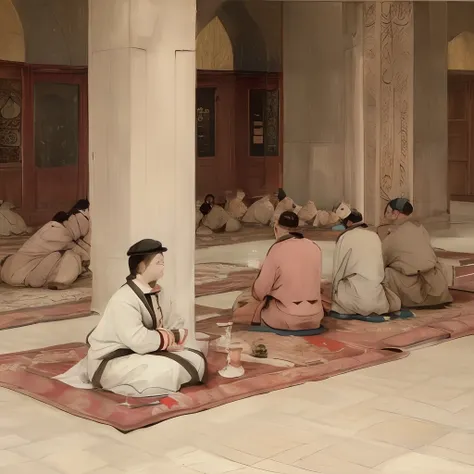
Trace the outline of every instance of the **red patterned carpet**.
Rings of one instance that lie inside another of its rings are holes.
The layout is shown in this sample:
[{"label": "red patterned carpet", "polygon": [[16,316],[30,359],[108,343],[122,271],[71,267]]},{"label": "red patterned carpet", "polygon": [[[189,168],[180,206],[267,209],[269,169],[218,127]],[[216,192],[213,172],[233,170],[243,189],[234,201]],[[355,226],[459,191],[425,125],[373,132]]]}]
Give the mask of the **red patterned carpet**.
[{"label": "red patterned carpet", "polygon": [[[419,311],[414,319],[381,323],[345,322],[325,318],[324,323],[329,330],[322,335],[302,338],[294,337],[282,337],[267,333],[250,332],[235,325],[233,330],[232,339],[243,346],[243,365],[246,371],[243,377],[231,380],[220,377],[217,371],[225,365],[225,354],[215,345],[211,346],[209,357],[209,379],[205,385],[186,389],[181,392],[164,398],[128,399],[131,407],[123,406],[124,398],[104,392],[75,389],[51,378],[68,370],[86,354],[86,347],[83,343],[71,344],[0,356],[0,386],[22,393],[77,416],[113,426],[125,432],[160,422],[173,417],[204,410],[237,400],[307,382],[321,380],[342,373],[398,359],[410,355],[406,349],[429,342],[442,342],[450,339],[474,334],[474,295],[455,291],[455,301],[451,308],[444,310]],[[212,335],[222,335],[225,330],[214,323],[230,319],[230,312],[197,306],[197,330]],[[254,343],[265,344],[268,351],[268,359],[256,359],[251,356],[251,348]]]},{"label": "red patterned carpet", "polygon": [[[79,279],[70,290],[56,291],[46,289],[14,288],[4,285],[0,285],[0,330],[24,326],[36,323],[78,318],[91,315],[90,305],[91,301],[91,279]],[[195,285],[196,296],[202,296],[228,292],[247,288],[251,285],[257,274],[257,270],[243,266],[223,263],[205,263],[196,265],[195,274]]]},{"label": "red patterned carpet", "polygon": [[[280,389],[310,381],[322,380],[330,376],[360,368],[404,357],[404,353],[398,352],[366,350],[331,341],[320,336],[314,340],[299,341],[320,354],[319,360],[310,365],[296,365],[292,367],[277,367],[256,362],[244,362],[245,376],[238,379],[224,379],[216,373],[225,365],[226,354],[211,351],[208,358],[209,374],[207,383],[203,386],[187,388],[180,392],[164,398],[128,399],[131,407],[123,406],[125,398],[101,391],[76,389],[51,378],[68,370],[86,354],[86,347],[82,344],[71,344],[0,356],[0,386],[19,392],[58,408],[71,414],[109,425],[126,432],[154,424],[178,416],[197,412],[248,397]],[[287,358],[291,360],[292,342],[286,337],[287,341]]]}]

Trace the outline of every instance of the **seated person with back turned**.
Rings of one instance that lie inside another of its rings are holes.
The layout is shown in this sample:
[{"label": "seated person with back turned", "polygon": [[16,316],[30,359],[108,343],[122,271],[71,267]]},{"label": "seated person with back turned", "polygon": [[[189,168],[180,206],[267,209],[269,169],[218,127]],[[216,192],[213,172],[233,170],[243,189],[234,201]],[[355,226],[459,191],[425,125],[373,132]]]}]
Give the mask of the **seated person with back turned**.
[{"label": "seated person with back turned", "polygon": [[88,268],[90,260],[90,228],[89,203],[88,199],[82,199],[68,212],[58,212],[51,221],[46,224],[27,240],[17,252],[0,261],[0,280],[9,285],[37,288],[45,287],[55,290],[61,290],[69,288]]},{"label": "seated person with back turned", "polygon": [[399,312],[393,316],[406,317],[412,316],[411,312],[400,312],[401,306],[400,300],[394,292],[383,286],[384,270],[381,241],[377,233],[368,230],[361,213],[353,209],[350,214],[343,221],[343,225],[348,229],[337,238],[334,256],[332,291],[332,309],[330,316],[340,319],[355,319],[372,322],[382,322],[390,318],[382,316],[390,313]]},{"label": "seated person with back turned", "polygon": [[164,258],[163,253],[167,251],[158,240],[146,239],[133,245],[128,252],[130,273],[125,284],[112,296],[97,327],[90,333],[87,339],[89,346],[88,354],[84,360],[57,379],[76,387],[74,380],[79,370],[79,380],[88,382],[80,388],[101,388],[125,396],[141,397],[158,396],[178,391],[185,386],[201,384],[205,373],[206,361],[204,356],[199,350],[183,347],[188,333],[185,329],[163,329],[163,315],[159,300],[160,288],[154,285],[162,277],[164,270]]},{"label": "seated person with back turned", "polygon": [[409,216],[413,213],[413,207],[407,198],[398,198],[389,202],[385,211],[385,218],[393,225],[390,229],[382,244],[385,269],[384,285],[399,296],[403,307],[411,308],[422,307],[441,307],[453,301],[448,288],[448,283],[435,253],[431,245],[430,237],[426,229],[419,223],[410,220]]},{"label": "seated person with back turned", "polygon": [[281,334],[308,335],[322,333],[321,321],[324,315],[321,298],[320,286],[321,282],[322,260],[321,250],[317,244],[294,231],[298,226],[298,217],[293,211],[285,211],[280,216],[278,222],[274,226],[276,241],[269,250],[251,290],[243,293],[234,304],[233,323],[252,325],[252,329]]}]

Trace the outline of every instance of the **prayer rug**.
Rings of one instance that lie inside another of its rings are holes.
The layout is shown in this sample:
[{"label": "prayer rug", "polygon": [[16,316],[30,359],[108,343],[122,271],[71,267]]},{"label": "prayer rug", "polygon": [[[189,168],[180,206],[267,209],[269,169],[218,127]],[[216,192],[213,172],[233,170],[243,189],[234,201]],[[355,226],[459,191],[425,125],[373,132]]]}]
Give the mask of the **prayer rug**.
[{"label": "prayer rug", "polygon": [[[155,424],[174,417],[198,412],[255,395],[266,393],[311,381],[319,381],[338,374],[402,358],[407,355],[399,351],[377,350],[368,351],[318,336],[306,338],[281,337],[274,335],[254,335],[250,336],[262,339],[267,347],[269,357],[276,361],[272,366],[267,359],[244,360],[245,375],[238,379],[225,379],[218,375],[218,371],[225,366],[227,354],[211,350],[208,357],[209,377],[205,385],[186,388],[182,392],[159,398],[126,398],[102,391],[78,389],[69,386],[52,378],[66,371],[85,356],[87,349],[84,344],[75,343],[0,356],[0,386],[26,395],[74,415],[112,426],[124,433]],[[268,337],[280,339],[276,347]]]},{"label": "prayer rug", "polygon": [[[329,339],[368,349],[384,349],[393,348],[405,350],[420,345],[438,342],[448,339],[452,339],[474,334],[474,294],[452,290],[453,304],[444,309],[412,309],[415,317],[407,319],[398,319],[377,324],[353,320],[345,321],[327,317],[323,319],[323,324],[329,331],[324,335]],[[326,302],[325,307],[330,303]]]},{"label": "prayer rug", "polygon": [[[232,233],[216,233],[209,235],[196,235],[196,249],[225,245],[266,240],[274,240],[273,228],[269,226],[261,226],[254,224],[244,224],[238,232]],[[320,241],[335,241],[341,232],[328,229],[321,229],[309,226],[299,229],[308,239]]]},{"label": "prayer rug", "polygon": [[0,283],[0,330],[25,326],[37,323],[72,319],[89,316],[91,312],[90,308],[92,292],[90,277],[78,279],[69,289],[58,291],[41,288],[28,288],[12,287]]},{"label": "prayer rug", "polygon": [[[91,277],[77,279],[70,289],[58,291],[41,288],[30,288],[12,287],[0,283],[0,330],[24,326],[38,323],[71,319],[89,316],[91,312],[90,306],[92,293],[92,281]],[[258,272],[254,269],[239,265],[220,263],[205,263],[196,265],[195,273],[196,297],[228,292],[243,289],[251,286]],[[215,317],[223,312],[214,308],[207,308],[204,313],[209,317]],[[198,320],[201,313],[196,313]]]},{"label": "prayer rug", "polygon": [[258,274],[258,270],[242,265],[223,263],[216,263],[206,263],[196,264],[195,269],[195,297],[223,293],[245,289],[252,286],[255,279]]}]

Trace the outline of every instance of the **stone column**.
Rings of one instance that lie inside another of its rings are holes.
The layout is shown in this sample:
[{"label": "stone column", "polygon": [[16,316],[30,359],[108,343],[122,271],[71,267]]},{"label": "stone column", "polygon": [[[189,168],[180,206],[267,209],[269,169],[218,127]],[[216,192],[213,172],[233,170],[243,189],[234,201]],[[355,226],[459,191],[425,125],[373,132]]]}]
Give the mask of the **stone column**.
[{"label": "stone column", "polygon": [[363,39],[364,69],[364,96],[365,186],[365,216],[368,223],[379,224],[383,216],[383,212],[387,202],[396,197],[413,198],[413,98],[414,76],[414,19],[412,2],[364,2]]},{"label": "stone column", "polygon": [[153,238],[161,241],[169,250],[165,256],[164,298],[162,305],[166,314],[174,313],[183,319],[185,326],[194,331],[194,281],[195,137],[195,33],[196,9],[195,0],[89,0],[89,48],[90,178],[92,223],[93,309],[101,313],[111,295],[123,284],[128,273],[126,251],[132,243],[144,238]]},{"label": "stone column", "polygon": [[344,52],[342,2],[283,2],[283,65],[284,87],[284,188],[288,195],[301,204],[311,198],[319,208],[330,208],[343,197],[344,183]]},{"label": "stone column", "polygon": [[447,61],[447,6],[445,2],[414,2],[415,23],[414,28],[415,41],[414,72],[414,199],[416,218],[438,218],[446,219],[449,206],[448,177],[448,136]]}]

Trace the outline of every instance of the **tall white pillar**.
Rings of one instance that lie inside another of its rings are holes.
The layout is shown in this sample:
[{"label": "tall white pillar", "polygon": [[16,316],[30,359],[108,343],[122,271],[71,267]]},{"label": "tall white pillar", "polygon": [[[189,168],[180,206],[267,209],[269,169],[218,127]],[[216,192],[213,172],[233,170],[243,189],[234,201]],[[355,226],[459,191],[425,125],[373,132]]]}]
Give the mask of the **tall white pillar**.
[{"label": "tall white pillar", "polygon": [[195,39],[196,7],[195,0],[89,0],[89,110],[91,211],[92,215],[93,310],[101,312],[111,295],[123,284],[128,273],[126,252],[130,245],[143,238],[159,239],[169,250],[165,256],[164,296],[162,304],[165,313],[173,312],[184,320],[185,327],[194,330],[194,278],[195,140]]}]

